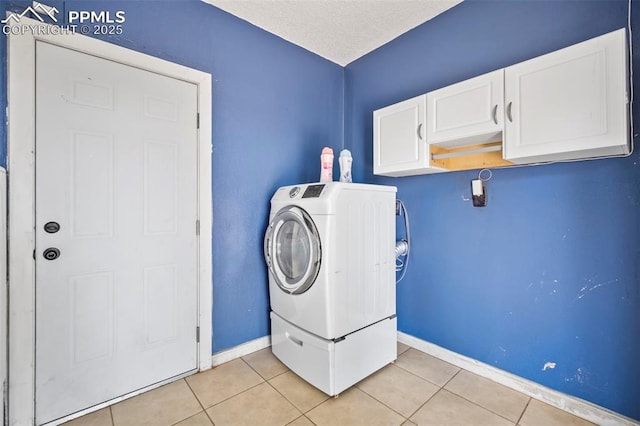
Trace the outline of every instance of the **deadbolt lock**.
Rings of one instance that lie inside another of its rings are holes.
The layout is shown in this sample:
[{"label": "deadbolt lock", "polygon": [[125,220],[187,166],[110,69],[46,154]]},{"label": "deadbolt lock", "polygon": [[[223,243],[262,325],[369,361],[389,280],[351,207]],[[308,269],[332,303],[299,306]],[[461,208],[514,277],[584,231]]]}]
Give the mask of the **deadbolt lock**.
[{"label": "deadbolt lock", "polygon": [[55,248],[47,248],[43,253],[43,257],[48,260],[53,260],[57,259],[60,255],[60,253],[59,249]]}]

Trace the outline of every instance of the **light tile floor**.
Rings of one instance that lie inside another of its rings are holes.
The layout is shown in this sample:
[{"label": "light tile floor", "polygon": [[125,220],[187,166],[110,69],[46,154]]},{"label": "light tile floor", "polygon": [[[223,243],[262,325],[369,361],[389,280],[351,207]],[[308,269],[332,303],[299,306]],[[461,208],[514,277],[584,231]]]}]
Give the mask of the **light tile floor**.
[{"label": "light tile floor", "polygon": [[543,426],[592,424],[506,387],[466,371],[398,342],[398,360],[355,385],[335,398],[331,398],[302,380],[272,355],[270,347],[129,399],[67,423],[71,426],[171,425],[190,426],[231,425],[292,426],[315,425],[438,425]]}]

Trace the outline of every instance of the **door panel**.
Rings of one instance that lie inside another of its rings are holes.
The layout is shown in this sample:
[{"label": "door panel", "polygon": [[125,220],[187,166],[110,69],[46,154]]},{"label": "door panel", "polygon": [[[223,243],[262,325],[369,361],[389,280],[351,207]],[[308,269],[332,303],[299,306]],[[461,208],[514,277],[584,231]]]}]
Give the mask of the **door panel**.
[{"label": "door panel", "polygon": [[425,173],[429,166],[429,159],[427,155],[427,145],[424,139],[425,129],[421,128],[426,124],[426,95],[422,95],[393,105],[374,111],[374,145],[373,149],[374,161],[374,174],[392,176]]},{"label": "door panel", "polygon": [[[197,89],[195,85],[38,41],[36,53],[36,395],[36,418],[38,425],[197,369],[197,237],[195,232],[197,216]],[[49,247],[59,249],[60,257],[49,261],[42,256]],[[43,225],[52,220],[60,224],[59,232],[47,233]]]},{"label": "door panel", "polygon": [[500,140],[503,127],[502,119],[503,89],[503,71],[499,70],[473,78],[427,93],[427,140],[429,144],[436,144],[449,148],[460,146],[491,142]]},{"label": "door panel", "polygon": [[112,135],[104,134],[91,134],[79,132],[72,135],[72,143],[70,163],[70,212],[69,222],[71,226],[73,239],[80,238],[113,237],[115,207],[114,202],[114,144]]},{"label": "door panel", "polygon": [[70,314],[73,355],[74,364],[78,364],[93,360],[112,357],[114,350],[113,322],[115,317],[113,292],[114,288],[114,273],[107,272],[70,277],[71,315]]},{"label": "door panel", "polygon": [[614,155],[625,155],[629,153],[626,45],[625,30],[623,29],[505,68],[505,97],[506,109],[504,158],[515,163],[531,163],[539,161],[560,161]]},{"label": "door panel", "polygon": [[144,145],[144,225],[145,235],[175,234],[177,230],[177,196],[178,190],[177,186],[178,180],[177,171],[178,153],[176,144],[166,144],[148,141]]}]

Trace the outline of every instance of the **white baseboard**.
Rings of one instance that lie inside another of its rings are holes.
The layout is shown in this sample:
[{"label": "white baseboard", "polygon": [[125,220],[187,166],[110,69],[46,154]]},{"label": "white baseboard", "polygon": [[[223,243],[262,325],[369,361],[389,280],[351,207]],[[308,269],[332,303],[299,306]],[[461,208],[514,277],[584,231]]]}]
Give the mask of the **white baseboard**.
[{"label": "white baseboard", "polygon": [[499,383],[524,394],[599,425],[608,426],[639,426],[639,422],[604,408],[575,397],[553,390],[537,383],[512,374],[497,368],[404,333],[398,331],[398,341],[449,363],[478,375]]},{"label": "white baseboard", "polygon": [[271,339],[269,335],[245,343],[224,351],[219,352],[212,355],[212,367],[216,366],[241,357],[270,346],[271,344]]}]

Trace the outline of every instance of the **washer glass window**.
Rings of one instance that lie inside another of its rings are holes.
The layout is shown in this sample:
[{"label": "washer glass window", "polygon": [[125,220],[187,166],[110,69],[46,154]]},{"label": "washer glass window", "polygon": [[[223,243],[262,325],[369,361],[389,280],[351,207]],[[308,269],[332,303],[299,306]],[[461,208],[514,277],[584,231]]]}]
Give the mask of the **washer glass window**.
[{"label": "washer glass window", "polygon": [[310,242],[307,233],[298,221],[288,220],[281,225],[276,236],[276,248],[277,252],[276,257],[279,267],[289,282],[295,282],[301,279],[307,269],[310,262]]},{"label": "washer glass window", "polygon": [[296,206],[288,206],[278,211],[267,230],[265,237],[265,257],[271,276],[282,290],[292,294],[301,294],[310,288],[319,273],[321,258],[321,249],[319,236],[316,228],[311,218],[306,211]]}]

